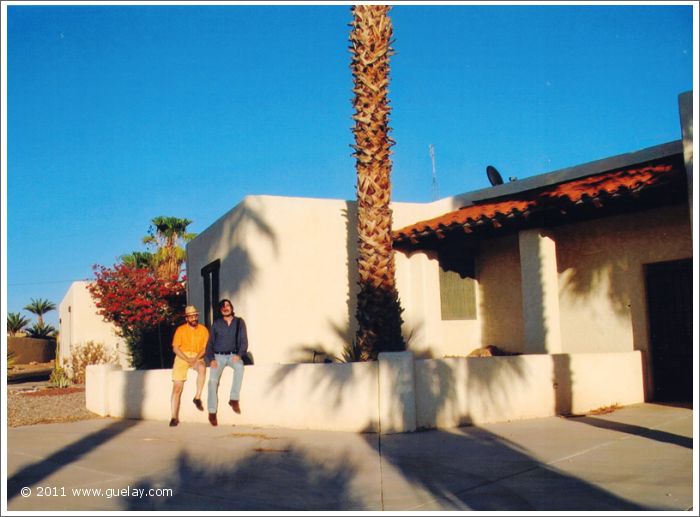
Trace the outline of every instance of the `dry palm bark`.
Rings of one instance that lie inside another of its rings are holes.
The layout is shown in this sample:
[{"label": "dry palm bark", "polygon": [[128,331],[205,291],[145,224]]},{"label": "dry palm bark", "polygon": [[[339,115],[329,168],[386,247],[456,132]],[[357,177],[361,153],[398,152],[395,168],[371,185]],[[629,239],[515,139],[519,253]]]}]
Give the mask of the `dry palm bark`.
[{"label": "dry palm bark", "polygon": [[374,5],[353,6],[353,20],[350,38],[352,58],[351,67],[354,79],[354,120],[355,152],[357,175],[359,292],[357,302],[358,329],[356,338],[362,360],[375,360],[379,352],[405,350],[405,345],[401,333],[401,309],[395,284],[395,269],[391,235],[392,213],[390,206],[391,192],[390,174],[392,165],[390,148],[394,143],[389,136],[389,116],[390,110],[388,98],[390,44],[393,30],[388,13],[390,6]]}]

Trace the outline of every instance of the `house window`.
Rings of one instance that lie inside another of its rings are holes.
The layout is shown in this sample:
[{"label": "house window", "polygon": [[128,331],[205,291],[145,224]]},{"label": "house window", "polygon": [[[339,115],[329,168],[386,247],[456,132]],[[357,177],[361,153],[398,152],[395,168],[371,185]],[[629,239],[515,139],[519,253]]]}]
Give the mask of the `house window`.
[{"label": "house window", "polygon": [[454,271],[446,270],[440,265],[439,270],[440,298],[441,306],[441,316],[442,320],[476,320],[476,283],[475,279],[468,276],[463,278],[460,274]]},{"label": "house window", "polygon": [[204,323],[209,329],[212,323],[218,314],[219,290],[219,278],[220,260],[218,259],[201,268],[201,274],[203,278],[204,314]]}]

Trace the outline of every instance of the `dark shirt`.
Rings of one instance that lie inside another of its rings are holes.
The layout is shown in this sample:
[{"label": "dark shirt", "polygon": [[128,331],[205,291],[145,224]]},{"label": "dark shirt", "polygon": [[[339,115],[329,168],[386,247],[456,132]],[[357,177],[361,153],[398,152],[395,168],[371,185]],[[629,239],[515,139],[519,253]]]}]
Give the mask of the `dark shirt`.
[{"label": "dark shirt", "polygon": [[[223,318],[215,320],[209,332],[209,338],[207,344],[205,356],[206,363],[209,364],[214,358],[214,353],[226,353],[233,352],[238,355],[241,356],[247,352],[248,345],[247,331],[245,321],[241,318],[235,316],[229,326]],[[238,325],[238,338],[236,341],[236,331]]]}]

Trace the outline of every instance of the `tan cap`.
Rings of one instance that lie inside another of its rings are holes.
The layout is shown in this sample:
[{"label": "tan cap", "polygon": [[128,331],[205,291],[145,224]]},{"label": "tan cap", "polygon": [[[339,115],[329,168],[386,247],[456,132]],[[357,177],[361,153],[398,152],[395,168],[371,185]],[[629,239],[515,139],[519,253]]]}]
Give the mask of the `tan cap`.
[{"label": "tan cap", "polygon": [[196,307],[190,305],[185,308],[185,316],[194,315],[198,315],[199,313]]}]

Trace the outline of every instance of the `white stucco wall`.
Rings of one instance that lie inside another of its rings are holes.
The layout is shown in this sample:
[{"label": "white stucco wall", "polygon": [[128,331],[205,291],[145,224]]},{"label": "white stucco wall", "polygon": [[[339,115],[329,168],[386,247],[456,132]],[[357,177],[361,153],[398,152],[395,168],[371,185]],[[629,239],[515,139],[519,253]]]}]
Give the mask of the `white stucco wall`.
[{"label": "white stucco wall", "polygon": [[[249,196],[188,244],[188,302],[204,310],[204,290],[200,269],[218,258],[220,262],[220,298],[231,298],[237,313],[247,321],[250,345],[256,364],[299,362],[312,360],[311,348],[340,357],[344,347],[355,335],[355,299],[357,288],[355,266],[356,246],[356,216],[355,203],[339,200],[293,198],[268,196]],[[419,254],[411,258],[396,254],[397,283],[404,312],[404,333],[411,336],[411,349],[429,356],[440,357],[451,354],[465,354],[480,345],[478,322],[441,322],[437,262]],[[397,204],[393,206],[395,225],[399,226],[435,215],[435,207],[419,204]]]},{"label": "white stucco wall", "polygon": [[[347,364],[274,364],[246,366],[241,397],[241,415],[234,414],[226,403],[226,392],[231,387],[232,369],[224,370],[219,390],[218,424],[362,432],[408,432],[421,428],[449,428],[463,425],[551,416],[557,414],[582,414],[591,410],[617,404],[623,406],[644,401],[640,352],[589,354],[542,354],[502,357],[415,360],[410,352],[380,354],[379,361]],[[126,418],[168,421],[170,417],[171,372],[167,369],[158,370],[124,371],[112,365],[95,365],[87,368],[86,407],[99,415]],[[191,403],[195,388],[196,373],[190,370],[183,390],[180,421],[207,423],[207,412],[198,412]],[[207,389],[202,400],[206,407]]]},{"label": "white stucco wall", "polygon": [[[692,242],[686,206],[673,206],[556,227],[548,230],[556,245],[559,292],[559,311],[562,352],[617,352],[648,349],[648,328],[644,264],[687,258],[692,256]],[[484,345],[493,344],[511,351],[525,352],[520,270],[520,251],[517,235],[484,240],[479,253],[479,276]]]},{"label": "white stucco wall", "polygon": [[655,209],[583,223],[562,226],[552,230],[557,246],[557,257],[559,272],[560,310],[562,338],[562,351],[571,353],[584,352],[647,350],[649,337],[644,269],[645,264],[682,259],[692,257],[692,240],[686,206],[675,206]]},{"label": "white stucco wall", "polygon": [[86,281],[77,281],[72,283],[59,305],[59,315],[60,349],[59,354],[62,362],[69,361],[71,354],[75,347],[83,345],[90,341],[103,344],[108,351],[113,350],[117,352],[120,364],[124,367],[128,366],[128,352],[124,340],[117,335],[115,326],[102,318],[97,312],[97,308],[87,288],[90,283]]},{"label": "white stucco wall", "polygon": [[621,406],[644,402],[641,355],[638,351],[625,353],[579,354],[539,354],[503,357],[459,358],[436,360],[420,360],[415,362],[417,421],[418,428],[442,427],[447,428],[463,425],[543,417],[561,414],[583,414],[592,410],[617,404]]},{"label": "white stucco wall", "polygon": [[[356,293],[354,203],[332,200],[256,196],[248,198],[188,244],[188,301],[203,310],[202,267],[216,259],[221,260],[219,296],[229,298],[248,325],[250,344],[257,364],[307,362],[313,359],[312,349],[339,356],[355,334],[355,299]],[[559,320],[562,352],[587,352],[644,350],[648,348],[646,304],[643,273],[644,264],[692,256],[687,210],[682,205],[560,226],[548,230],[555,247],[559,295]],[[441,321],[438,261],[422,253],[396,255],[397,286],[404,311],[404,335],[408,338],[409,348],[420,357],[433,358],[464,356],[479,346],[495,345],[513,352],[525,352],[520,247],[517,234],[483,239],[477,258],[477,320]],[[395,228],[437,215],[448,206],[443,203],[393,205]]]},{"label": "white stucco wall", "polygon": [[519,244],[517,233],[508,236],[485,239],[478,254],[478,273],[481,304],[483,341],[484,346],[493,345],[511,352],[521,352],[525,351],[523,313]]}]

